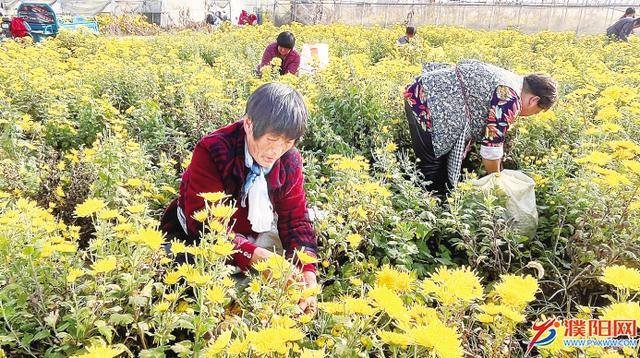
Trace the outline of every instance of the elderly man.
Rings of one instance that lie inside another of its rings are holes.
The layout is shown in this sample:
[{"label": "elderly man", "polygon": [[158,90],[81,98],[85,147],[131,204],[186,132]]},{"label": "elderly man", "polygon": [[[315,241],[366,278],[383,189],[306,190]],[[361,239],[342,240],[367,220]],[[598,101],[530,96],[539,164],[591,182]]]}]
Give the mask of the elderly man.
[{"label": "elderly man", "polygon": [[441,197],[457,184],[460,175],[462,162],[472,141],[481,141],[480,153],[485,169],[489,173],[500,171],[503,154],[503,146],[507,130],[517,116],[529,116],[551,108],[557,98],[556,83],[551,77],[541,74],[533,74],[523,77],[493,65],[473,60],[464,60],[454,66],[440,63],[426,63],[423,73],[404,91],[405,109],[413,147],[417,158],[421,160],[418,166],[428,183],[427,188],[434,191]]},{"label": "elderly man", "polygon": [[[224,192],[237,201],[237,210],[231,219],[230,228],[235,235],[234,246],[239,252],[233,255],[233,263],[245,272],[255,262],[266,259],[275,254],[260,245],[255,239],[273,232],[274,223],[277,228],[274,245],[283,247],[286,256],[292,256],[295,250],[302,250],[315,257],[317,246],[316,236],[308,216],[305,193],[303,188],[302,157],[294,146],[306,130],[307,112],[302,96],[295,90],[283,84],[269,83],[258,88],[249,98],[244,116],[241,120],[208,134],[199,141],[194,150],[192,160],[183,175],[178,199],[171,203],[162,220],[162,228],[169,238],[174,237],[190,242],[198,241],[202,225],[192,217],[195,212],[205,207],[204,199],[198,194],[208,192]],[[310,288],[317,286],[315,265],[308,264],[300,267],[306,286]],[[312,297],[299,302],[301,310],[308,313],[316,312],[316,297]]]}]

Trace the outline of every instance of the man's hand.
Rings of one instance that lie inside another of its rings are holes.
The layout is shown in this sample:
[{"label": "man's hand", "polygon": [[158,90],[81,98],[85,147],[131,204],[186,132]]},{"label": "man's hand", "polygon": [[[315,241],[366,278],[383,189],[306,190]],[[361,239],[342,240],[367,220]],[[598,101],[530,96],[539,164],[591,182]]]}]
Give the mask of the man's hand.
[{"label": "man's hand", "polygon": [[[315,315],[317,311],[317,298],[315,294],[311,296],[306,298],[301,299],[298,304],[300,309],[303,314]],[[303,278],[305,285],[306,289],[312,289],[318,286],[317,282],[316,273],[309,271],[304,271],[303,274]]]}]

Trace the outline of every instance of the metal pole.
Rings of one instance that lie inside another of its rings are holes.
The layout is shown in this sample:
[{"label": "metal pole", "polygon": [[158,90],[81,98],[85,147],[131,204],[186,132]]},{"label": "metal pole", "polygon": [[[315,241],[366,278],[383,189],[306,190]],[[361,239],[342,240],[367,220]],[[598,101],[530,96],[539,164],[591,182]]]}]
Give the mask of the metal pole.
[{"label": "metal pole", "polygon": [[586,0],[583,3],[583,4],[580,9],[580,13],[578,23],[576,29],[576,35],[578,35],[580,31],[582,19],[583,17],[583,12],[586,5]]},{"label": "metal pole", "polygon": [[493,21],[495,14],[495,4],[496,3],[492,2],[491,9],[491,13],[489,26],[489,30],[490,32],[493,28]]},{"label": "metal pole", "polygon": [[295,22],[296,21],[297,5],[297,1],[296,3],[295,1],[291,3],[291,22]]},{"label": "metal pole", "polygon": [[274,24],[278,23],[280,22],[276,22],[276,18],[277,4],[277,0],[274,0],[273,7],[272,22],[273,20]]},{"label": "metal pole", "polygon": [[388,24],[388,15],[389,7],[389,3],[387,3],[385,9],[384,23],[384,27],[386,28]]}]

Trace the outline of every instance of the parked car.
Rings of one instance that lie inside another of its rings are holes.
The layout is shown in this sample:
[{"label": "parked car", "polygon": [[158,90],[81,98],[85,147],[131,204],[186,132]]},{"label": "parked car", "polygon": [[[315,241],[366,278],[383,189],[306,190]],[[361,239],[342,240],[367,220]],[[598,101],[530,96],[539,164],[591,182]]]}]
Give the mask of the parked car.
[{"label": "parked car", "polygon": [[58,17],[50,5],[43,3],[36,3],[26,2],[19,5],[17,11],[17,16],[11,18],[3,17],[2,22],[2,35],[6,37],[18,37],[31,36],[35,42],[39,42],[48,37],[55,37],[59,32],[61,28],[76,30],[81,27],[85,27],[91,31],[97,34],[99,30],[97,20],[80,16],[66,17]]}]

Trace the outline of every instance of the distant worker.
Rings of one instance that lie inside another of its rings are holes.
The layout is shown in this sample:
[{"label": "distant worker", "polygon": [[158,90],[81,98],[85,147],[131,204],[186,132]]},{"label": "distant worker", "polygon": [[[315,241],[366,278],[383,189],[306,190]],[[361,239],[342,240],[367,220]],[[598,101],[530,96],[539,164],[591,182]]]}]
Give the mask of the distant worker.
[{"label": "distant worker", "polygon": [[635,9],[630,7],[628,8],[627,8],[624,14],[621,18],[635,18]]},{"label": "distant worker", "polygon": [[414,37],[416,33],[416,31],[415,27],[411,26],[407,26],[406,29],[406,34],[398,39],[396,43],[398,45],[402,45],[409,44],[410,42]]},{"label": "distant worker", "polygon": [[443,198],[458,182],[461,171],[461,165],[467,153],[471,142],[477,141],[481,143],[480,150],[483,165],[487,173],[501,172],[504,153],[503,147],[508,129],[516,118],[533,115],[552,107],[557,98],[556,82],[549,76],[537,73],[523,77],[512,72],[492,65],[474,60],[463,60],[454,65],[439,63],[425,63],[422,74],[404,91],[406,116],[409,124],[411,141],[417,159],[419,159],[418,168],[423,174],[429,191],[435,191],[438,197]]},{"label": "distant worker", "polygon": [[640,27],[640,18],[627,17],[623,17],[614,24],[608,28],[606,34],[611,38],[615,40],[628,42],[628,36],[632,34],[634,29]]},{"label": "distant worker", "polygon": [[256,14],[254,13],[249,14],[246,10],[242,10],[238,20],[238,25],[242,26],[245,25],[249,25],[254,26],[258,24],[258,19]]},{"label": "distant worker", "polygon": [[280,72],[281,76],[287,73],[297,75],[300,64],[300,55],[294,50],[295,42],[295,37],[291,32],[286,31],[279,34],[275,42],[267,46],[263,54],[261,62],[257,67],[258,73],[264,67],[269,65],[272,59],[277,57],[281,59]]},{"label": "distant worker", "polygon": [[30,35],[31,28],[29,24],[22,18],[16,16],[11,19],[10,24],[10,30],[12,37],[17,38],[25,37]]},{"label": "distant worker", "polygon": [[216,11],[215,13],[211,13],[207,14],[206,19],[206,23],[213,26],[213,27],[217,27],[221,25],[222,21],[222,17],[220,11]]}]

